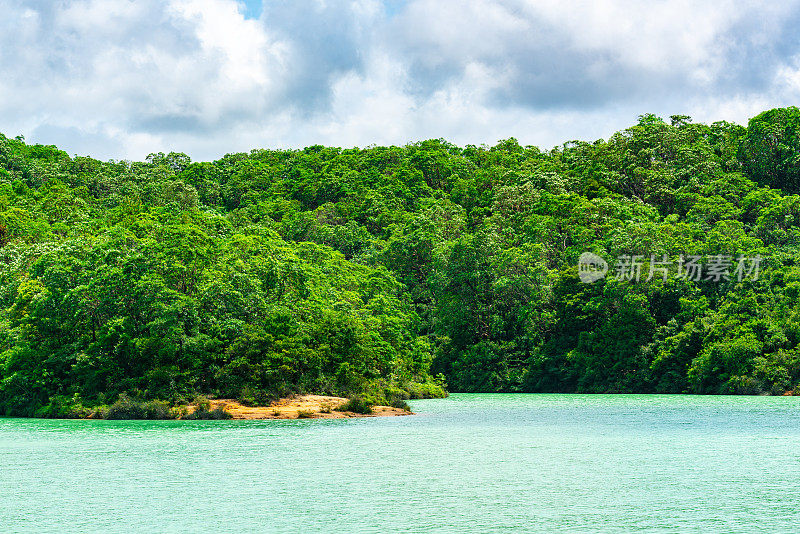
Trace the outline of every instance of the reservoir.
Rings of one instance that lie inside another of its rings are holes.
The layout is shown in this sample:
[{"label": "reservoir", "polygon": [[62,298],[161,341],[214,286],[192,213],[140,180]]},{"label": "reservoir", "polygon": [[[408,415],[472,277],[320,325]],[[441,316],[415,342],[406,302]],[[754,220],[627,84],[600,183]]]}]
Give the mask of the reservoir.
[{"label": "reservoir", "polygon": [[800,518],[800,398],[725,396],[455,394],[446,399],[410,401],[415,416],[353,419],[243,421],[120,421],[0,419],[0,531],[5,532],[283,532],[291,533],[474,532],[729,532],[796,531]]}]

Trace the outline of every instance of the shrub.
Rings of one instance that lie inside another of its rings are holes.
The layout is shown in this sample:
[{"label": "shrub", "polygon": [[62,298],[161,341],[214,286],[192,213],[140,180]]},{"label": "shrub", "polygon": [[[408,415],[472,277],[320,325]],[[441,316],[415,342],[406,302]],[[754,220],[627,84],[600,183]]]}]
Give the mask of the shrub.
[{"label": "shrub", "polygon": [[116,402],[109,407],[105,414],[105,419],[116,420],[147,420],[174,419],[175,415],[171,411],[166,403],[159,401],[151,401],[141,402],[132,399],[125,394],[121,394]]},{"label": "shrub", "polygon": [[388,402],[390,403],[396,400],[408,400],[411,396],[409,392],[404,389],[400,388],[396,386],[389,386],[385,388],[384,395]]},{"label": "shrub", "polygon": [[391,406],[395,408],[402,409],[410,412],[411,411],[410,407],[406,401],[400,399],[396,399],[390,403],[390,407]]},{"label": "shrub", "polygon": [[36,410],[34,415],[37,417],[67,419],[76,419],[89,418],[93,416],[94,412],[91,408],[84,407],[79,395],[76,394],[72,397],[57,395],[53,396],[48,404]]},{"label": "shrub", "polygon": [[190,414],[186,416],[186,420],[228,420],[233,418],[233,415],[221,406],[219,406],[210,411],[205,407],[200,407]]},{"label": "shrub", "polygon": [[374,404],[361,397],[353,397],[336,409],[337,411],[344,412],[350,412],[362,414],[372,414],[373,412],[372,407]]},{"label": "shrub", "polygon": [[299,410],[297,414],[297,419],[313,418],[315,414],[311,411],[303,410]]},{"label": "shrub", "polygon": [[243,388],[237,399],[243,406],[264,406],[269,404],[274,397],[269,395],[266,391],[246,386],[248,387]]},{"label": "shrub", "polygon": [[414,399],[437,398],[442,398],[447,397],[447,392],[442,386],[431,383],[426,383],[410,382],[405,385],[405,389],[410,393],[410,398]]},{"label": "shrub", "polygon": [[407,411],[411,411],[409,406],[406,401],[410,398],[409,392],[398,387],[390,386],[385,389],[384,397],[386,405],[396,408],[402,409]]},{"label": "shrub", "polygon": [[211,405],[209,399],[203,396],[197,396],[194,400],[197,405],[197,410],[201,410],[208,411],[211,409]]}]

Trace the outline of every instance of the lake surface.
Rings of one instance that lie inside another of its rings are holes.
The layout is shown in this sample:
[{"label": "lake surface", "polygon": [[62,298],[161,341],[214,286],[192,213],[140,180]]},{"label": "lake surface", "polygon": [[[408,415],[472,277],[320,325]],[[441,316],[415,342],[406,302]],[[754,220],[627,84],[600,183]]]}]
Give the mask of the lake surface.
[{"label": "lake surface", "polygon": [[658,532],[726,532],[797,531],[800,520],[800,397],[723,397],[616,395],[601,396],[456,394],[447,399],[411,402],[417,416],[342,420],[121,422],[0,419],[0,532],[411,532],[618,532],[636,530]]}]

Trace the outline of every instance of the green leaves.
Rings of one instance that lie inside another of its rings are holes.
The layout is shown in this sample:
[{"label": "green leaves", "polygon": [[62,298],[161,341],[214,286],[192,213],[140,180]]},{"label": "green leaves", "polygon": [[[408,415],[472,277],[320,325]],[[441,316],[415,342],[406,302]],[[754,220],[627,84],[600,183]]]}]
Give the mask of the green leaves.
[{"label": "green leaves", "polygon": [[[469,391],[634,391],[728,393],[780,392],[800,384],[800,273],[800,199],[799,110],[785,107],[753,117],[747,129],[730,123],[694,124],[689,117],[643,115],[636,124],[604,141],[573,141],[544,152],[509,138],[491,147],[458,147],[439,139],[399,147],[339,148],[315,146],[302,150],[262,150],[226,156],[215,162],[192,163],[184,153],[151,154],[146,162],[102,162],[0,136],[0,413],[69,413],[71,398],[80,409],[114,401],[119,394],[176,400],[197,394],[239,396],[250,402],[300,391],[394,397],[403,392],[440,392],[430,375],[442,372],[453,389]],[[591,252],[613,262],[621,254],[765,257],[762,279],[705,281],[658,277],[639,283],[613,279],[613,272],[591,285],[580,283],[575,266],[582,252]]]},{"label": "green leaves", "polygon": [[741,145],[739,156],[748,175],[760,182],[791,193],[800,190],[800,110],[794,106],[766,111],[753,118],[749,122],[746,135]]}]

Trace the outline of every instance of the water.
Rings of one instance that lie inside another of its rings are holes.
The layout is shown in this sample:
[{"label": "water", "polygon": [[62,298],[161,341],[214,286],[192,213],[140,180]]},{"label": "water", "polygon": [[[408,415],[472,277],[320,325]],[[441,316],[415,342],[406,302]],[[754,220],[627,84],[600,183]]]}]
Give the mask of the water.
[{"label": "water", "polygon": [[800,516],[800,397],[752,397],[519,395],[463,395],[443,400],[413,401],[417,416],[344,420],[132,422],[0,419],[0,532],[414,532],[618,532],[636,530],[659,532],[723,532],[796,531]]}]

